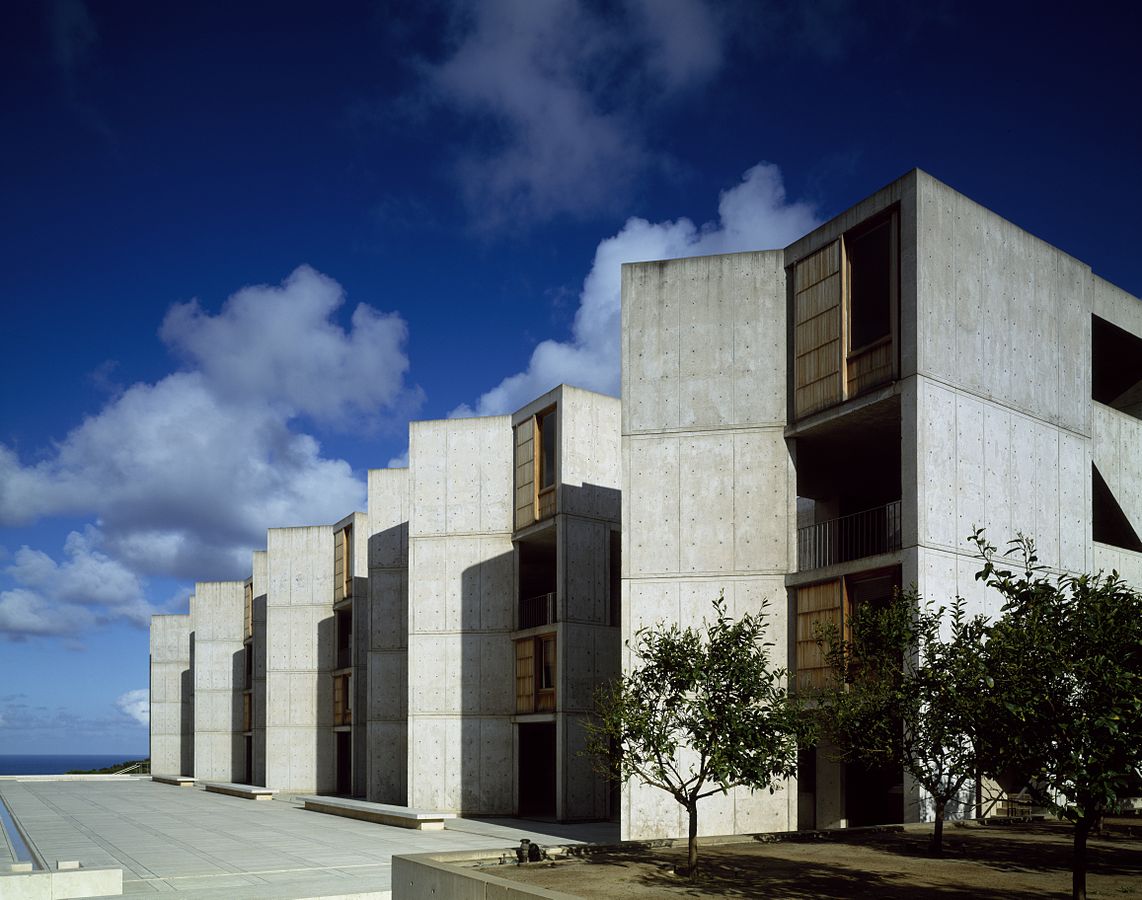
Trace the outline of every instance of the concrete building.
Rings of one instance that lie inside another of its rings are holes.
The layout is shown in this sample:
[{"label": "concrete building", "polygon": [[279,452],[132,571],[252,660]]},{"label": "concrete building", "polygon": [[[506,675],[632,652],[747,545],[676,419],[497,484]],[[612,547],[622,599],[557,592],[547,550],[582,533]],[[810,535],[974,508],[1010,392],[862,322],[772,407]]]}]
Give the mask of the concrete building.
[{"label": "concrete building", "polygon": [[[618,672],[619,402],[614,399],[561,385],[514,415],[411,423],[409,468],[368,472],[368,514],[356,513],[331,526],[271,529],[245,583],[200,584],[193,601],[186,666],[207,700],[189,733],[193,742],[210,746],[210,765],[186,772],[207,780],[248,782],[290,793],[338,793],[393,804],[469,813],[538,815],[563,819],[605,819],[617,803],[584,757],[581,719],[590,713],[594,687]],[[163,626],[157,618],[153,667],[178,665],[177,648],[158,645]],[[196,655],[195,622],[208,652]],[[159,690],[159,703],[184,702]]]},{"label": "concrete building", "polygon": [[193,714],[192,709],[193,676],[190,659],[191,628],[189,615],[157,615],[152,617],[150,633],[150,677],[149,682],[150,714],[149,719],[151,768],[154,773],[173,775],[191,775],[194,770]]},{"label": "concrete building", "polygon": [[[769,603],[772,638],[803,684],[824,676],[813,627],[824,620],[842,627],[854,604],[877,602],[900,584],[916,584],[923,596],[945,601],[961,594],[979,611],[996,613],[996,601],[973,577],[979,565],[965,539],[977,525],[1001,542],[1019,531],[1035,537],[1042,562],[1058,571],[1112,568],[1142,584],[1142,304],[1071,258],[919,171],[913,171],[782,250],[628,265],[623,270],[624,637],[645,621],[698,622],[721,587],[737,613]],[[709,799],[700,820],[707,833],[913,820],[924,814],[923,800],[898,771],[859,771],[807,749],[797,779],[772,796],[743,793]],[[661,793],[629,786],[623,800],[623,836],[636,838],[682,834],[678,811]]]}]

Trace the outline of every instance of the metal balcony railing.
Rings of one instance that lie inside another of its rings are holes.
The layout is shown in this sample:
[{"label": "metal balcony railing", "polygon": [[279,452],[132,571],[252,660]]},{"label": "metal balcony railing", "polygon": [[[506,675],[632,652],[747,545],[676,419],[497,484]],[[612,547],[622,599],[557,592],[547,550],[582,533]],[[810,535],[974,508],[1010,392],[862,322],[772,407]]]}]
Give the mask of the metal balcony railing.
[{"label": "metal balcony railing", "polygon": [[901,548],[901,501],[894,501],[882,506],[818,523],[798,529],[798,571],[805,571],[897,550]]},{"label": "metal balcony railing", "polygon": [[550,624],[556,622],[555,609],[555,602],[556,594],[552,592],[521,600],[519,606],[519,629],[525,629]]}]

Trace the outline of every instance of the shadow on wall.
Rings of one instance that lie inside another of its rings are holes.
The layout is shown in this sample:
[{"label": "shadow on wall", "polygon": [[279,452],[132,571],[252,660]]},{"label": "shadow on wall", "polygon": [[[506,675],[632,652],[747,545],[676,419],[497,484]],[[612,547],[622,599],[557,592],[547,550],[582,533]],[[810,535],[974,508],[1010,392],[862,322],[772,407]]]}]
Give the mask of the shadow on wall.
[{"label": "shadow on wall", "polygon": [[355,625],[363,634],[359,645],[367,655],[367,662],[362,672],[364,683],[355,695],[362,700],[354,713],[354,720],[366,734],[360,762],[369,800],[402,806],[408,804],[408,638],[409,616],[408,565],[408,522],[403,522],[369,536],[368,558],[378,564],[370,569],[366,620]]},{"label": "shadow on wall", "polygon": [[[450,674],[452,660],[442,662],[446,679],[445,704],[456,710],[449,693],[459,690],[460,747],[442,747],[445,780],[454,803],[458,792],[458,811],[462,814],[510,815],[513,811],[513,776],[514,650],[510,634],[514,624],[514,553],[510,550],[482,561],[462,571],[459,618],[453,621],[446,603],[444,629],[460,628],[458,678]],[[458,757],[459,771],[448,771],[450,759]],[[480,540],[496,540],[491,536]]]},{"label": "shadow on wall", "polygon": [[316,651],[316,686],[315,697],[317,726],[314,730],[315,741],[314,764],[312,779],[315,793],[330,794],[335,790],[335,739],[333,729],[333,687],[331,673],[336,666],[336,617],[331,613],[318,621]]},{"label": "shadow on wall", "polygon": [[193,660],[194,634],[190,634],[190,667],[180,672],[180,692],[181,702],[180,707],[181,717],[179,737],[180,751],[180,774],[190,776],[194,775],[194,724],[193,701]]}]

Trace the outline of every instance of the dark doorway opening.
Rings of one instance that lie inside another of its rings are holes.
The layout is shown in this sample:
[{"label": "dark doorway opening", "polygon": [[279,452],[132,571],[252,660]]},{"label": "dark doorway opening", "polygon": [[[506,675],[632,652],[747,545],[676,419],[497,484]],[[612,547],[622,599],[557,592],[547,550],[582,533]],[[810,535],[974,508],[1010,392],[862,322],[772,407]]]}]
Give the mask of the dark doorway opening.
[{"label": "dark doorway opening", "polygon": [[556,812],[556,732],[554,723],[519,724],[519,759],[518,780],[519,792],[518,815],[554,819]]},{"label": "dark doorway opening", "polygon": [[253,740],[251,735],[244,736],[244,758],[245,762],[244,771],[244,784],[253,784],[253,779],[252,754],[253,748],[252,744]]},{"label": "dark doorway opening", "polygon": [[347,731],[335,732],[335,792],[340,795],[350,795],[352,791],[352,753],[351,732]]}]

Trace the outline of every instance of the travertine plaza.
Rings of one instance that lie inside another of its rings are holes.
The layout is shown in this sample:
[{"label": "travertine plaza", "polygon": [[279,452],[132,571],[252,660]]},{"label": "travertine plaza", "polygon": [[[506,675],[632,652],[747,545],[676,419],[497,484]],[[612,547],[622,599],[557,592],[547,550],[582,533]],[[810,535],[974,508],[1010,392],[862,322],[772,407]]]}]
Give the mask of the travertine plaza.
[{"label": "travertine plaza", "polygon": [[[609,785],[579,753],[594,688],[635,662],[622,644],[644,623],[699,623],[723,589],[732,613],[768,609],[776,660],[806,685],[823,677],[812,628],[910,583],[935,600],[963,595],[974,609],[995,613],[994,601],[973,578],[978,565],[964,539],[978,525],[998,543],[1021,531],[1035,538],[1042,562],[1058,571],[1114,570],[1142,585],[1142,304],[1082,264],[916,169],[785,248],[625,265],[622,274],[622,401],[561,385],[510,416],[411,423],[408,468],[369,471],[368,507],[331,524],[270,529],[245,581],[197,584],[188,615],[154,617],[151,633],[151,751],[153,772],[451,813],[620,821],[624,839],[684,834],[681,809],[665,793],[635,785]],[[898,771],[852,771],[807,746],[796,777],[772,794],[738,790],[703,801],[702,833],[725,834],[916,820],[924,815],[923,800]]]}]

